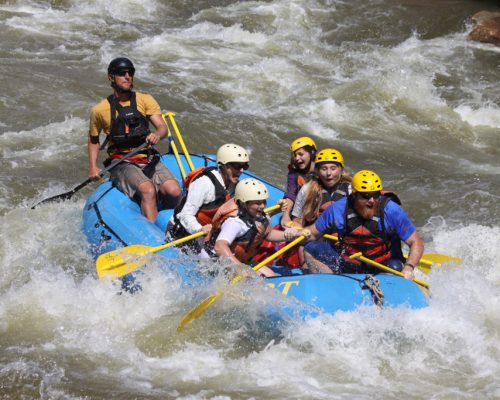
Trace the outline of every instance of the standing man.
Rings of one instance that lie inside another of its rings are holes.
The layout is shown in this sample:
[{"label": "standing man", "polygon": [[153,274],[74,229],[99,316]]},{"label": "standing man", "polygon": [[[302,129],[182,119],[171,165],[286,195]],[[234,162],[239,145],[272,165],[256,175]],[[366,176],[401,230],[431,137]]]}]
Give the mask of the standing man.
[{"label": "standing man", "polygon": [[[99,135],[103,130],[106,135],[107,150],[109,157],[105,163],[121,158],[145,142],[151,144],[143,152],[129,158],[112,169],[110,178],[114,185],[130,197],[138,200],[143,214],[148,220],[154,223],[158,214],[157,195],[162,208],[175,207],[181,196],[181,189],[175,177],[165,165],[160,162],[158,153],[152,148],[167,134],[167,127],[161,116],[161,110],[159,105],[151,95],[132,91],[135,69],[133,64],[128,58],[120,57],[111,61],[108,67],[108,77],[114,92],[91,109],[88,142],[89,177],[93,179],[99,179],[101,170],[97,165],[98,154],[100,149]],[[152,133],[149,128],[150,122],[156,130]]]},{"label": "standing man", "polygon": [[[311,272],[322,273],[372,273],[378,271],[356,259],[349,259],[350,255],[360,252],[368,258],[402,272],[408,280],[414,278],[413,270],[419,262],[424,250],[423,242],[418,233],[415,226],[406,213],[390,196],[382,195],[382,182],[380,178],[375,172],[367,170],[361,170],[354,175],[352,181],[352,194],[334,203],[324,211],[315,223],[301,230],[291,229],[284,232],[289,241],[291,237],[303,235],[310,240],[305,247],[305,258]],[[338,233],[339,241],[338,245],[332,241],[319,237],[328,233]],[[409,247],[408,258],[404,259],[401,249],[401,241],[405,242]]]}]

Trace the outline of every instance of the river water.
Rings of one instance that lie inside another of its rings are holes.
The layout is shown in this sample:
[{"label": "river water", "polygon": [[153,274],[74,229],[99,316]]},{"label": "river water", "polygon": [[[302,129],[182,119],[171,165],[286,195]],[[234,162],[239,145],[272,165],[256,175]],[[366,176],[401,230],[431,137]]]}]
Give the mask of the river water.
[{"label": "river water", "polygon": [[[500,11],[498,2],[455,0],[316,1],[312,0],[229,1],[61,0],[0,1],[0,143],[2,162],[0,177],[0,399],[167,399],[500,399],[500,87],[500,47],[467,41],[471,15],[482,9]],[[81,228],[83,203],[95,184],[79,192],[71,201],[29,209],[37,201],[67,191],[87,178],[86,138],[90,107],[110,92],[106,76],[107,63],[116,56],[128,56],[136,63],[136,89],[153,94],[165,111],[173,111],[190,152],[213,152],[224,142],[236,142],[251,150],[252,171],[283,188],[290,141],[300,135],[311,135],[321,147],[335,147],[343,151],[350,173],[365,167],[379,172],[386,187],[397,191],[426,241],[426,251],[463,257],[462,265],[447,264],[424,277],[433,286],[429,307],[421,310],[367,308],[308,320],[290,319],[278,325],[262,325],[257,315],[262,304],[280,300],[257,284],[242,295],[228,296],[181,335],[175,335],[175,326],[193,300],[174,274],[176,259],[167,268],[146,270],[147,284],[141,294],[117,296],[114,284],[97,280],[94,264]]]}]

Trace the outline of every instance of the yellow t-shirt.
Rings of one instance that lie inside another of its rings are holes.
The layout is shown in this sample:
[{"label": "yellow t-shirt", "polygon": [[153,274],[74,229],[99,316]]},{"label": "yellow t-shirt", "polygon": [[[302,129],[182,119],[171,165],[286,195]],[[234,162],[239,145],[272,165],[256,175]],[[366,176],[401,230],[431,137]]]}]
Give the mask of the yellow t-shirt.
[{"label": "yellow t-shirt", "polygon": [[[92,108],[90,115],[89,135],[97,138],[102,131],[107,135],[109,135],[111,130],[111,107],[109,101],[105,98]],[[147,117],[154,115],[161,115],[161,109],[158,103],[151,95],[137,92],[136,92],[136,98],[137,110],[142,114]],[[130,101],[120,102],[123,107],[130,106]],[[108,151],[113,147],[111,141],[108,143]]]}]

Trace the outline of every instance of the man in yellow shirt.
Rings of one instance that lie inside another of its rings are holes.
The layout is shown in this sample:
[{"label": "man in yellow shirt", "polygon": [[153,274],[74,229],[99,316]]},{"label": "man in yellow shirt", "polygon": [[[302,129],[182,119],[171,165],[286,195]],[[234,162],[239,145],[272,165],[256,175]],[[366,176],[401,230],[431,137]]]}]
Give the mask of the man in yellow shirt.
[{"label": "man in yellow shirt", "polygon": [[[175,177],[167,167],[159,161],[158,154],[152,147],[167,135],[167,127],[161,116],[161,110],[159,105],[151,95],[132,91],[135,69],[131,61],[123,56],[111,61],[108,67],[108,78],[114,93],[100,102],[91,109],[88,142],[89,177],[93,179],[99,179],[101,170],[97,165],[98,154],[100,149],[99,134],[103,131],[106,135],[107,150],[109,157],[107,162],[120,158],[145,142],[151,144],[143,152],[131,157],[114,167],[110,173],[110,178],[114,185],[129,196],[139,201],[143,215],[153,223],[158,216],[157,195],[162,206],[172,208],[176,206],[181,197],[181,189]],[[156,130],[152,133],[149,128],[150,122]]]}]

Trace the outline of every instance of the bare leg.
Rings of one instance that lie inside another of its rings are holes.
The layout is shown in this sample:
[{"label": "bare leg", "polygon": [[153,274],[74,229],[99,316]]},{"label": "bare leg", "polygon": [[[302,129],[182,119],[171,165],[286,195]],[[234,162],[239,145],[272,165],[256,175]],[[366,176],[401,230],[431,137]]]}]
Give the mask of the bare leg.
[{"label": "bare leg", "polygon": [[154,186],[151,181],[145,181],[139,185],[138,190],[141,200],[140,204],[142,213],[150,222],[155,223],[158,213],[156,201],[156,191]]},{"label": "bare leg", "polygon": [[181,199],[182,193],[179,185],[176,180],[168,180],[163,182],[160,188],[160,192],[163,198],[162,202],[166,208],[175,208]]},{"label": "bare leg", "polygon": [[319,261],[310,254],[308,252],[304,252],[305,260],[307,266],[308,266],[311,273],[323,273],[332,274],[333,272],[327,265]]},{"label": "bare leg", "polygon": [[257,272],[258,274],[265,277],[271,277],[276,276],[276,274],[273,270],[266,266],[264,266],[257,270]]}]

